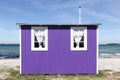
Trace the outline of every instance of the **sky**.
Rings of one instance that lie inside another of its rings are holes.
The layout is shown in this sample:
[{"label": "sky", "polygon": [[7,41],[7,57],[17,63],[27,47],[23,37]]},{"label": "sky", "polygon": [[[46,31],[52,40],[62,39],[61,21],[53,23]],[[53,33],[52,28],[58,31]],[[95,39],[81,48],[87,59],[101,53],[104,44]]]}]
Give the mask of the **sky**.
[{"label": "sky", "polygon": [[15,24],[17,23],[21,23],[40,24],[78,24],[79,21],[78,20],[79,16],[78,9],[79,6],[83,7],[80,9],[82,10],[81,21],[82,24],[101,23],[102,25],[99,26],[99,42],[100,44],[113,43],[120,43],[120,35],[119,37],[120,31],[120,0],[0,0],[0,43],[19,43],[19,26]]}]

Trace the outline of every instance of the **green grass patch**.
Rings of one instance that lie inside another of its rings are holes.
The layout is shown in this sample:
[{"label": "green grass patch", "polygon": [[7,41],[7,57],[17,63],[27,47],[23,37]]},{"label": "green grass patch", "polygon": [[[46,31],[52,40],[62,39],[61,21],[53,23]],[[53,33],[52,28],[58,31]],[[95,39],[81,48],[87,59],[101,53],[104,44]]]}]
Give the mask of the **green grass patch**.
[{"label": "green grass patch", "polygon": [[[42,74],[44,75],[38,74],[33,74],[27,75],[29,74],[21,75],[19,71],[19,70],[14,69],[11,68],[7,69],[0,69],[0,73],[5,72],[9,73],[8,77],[5,77],[7,78],[3,80],[58,80],[56,79],[61,80],[104,80],[106,76],[107,78],[108,74],[105,74],[112,71],[109,70],[101,70],[100,69],[99,74],[68,74],[56,75],[50,74],[52,75],[46,75]],[[115,74],[119,76],[120,73],[117,73]],[[0,80],[2,80],[1,78]]]}]

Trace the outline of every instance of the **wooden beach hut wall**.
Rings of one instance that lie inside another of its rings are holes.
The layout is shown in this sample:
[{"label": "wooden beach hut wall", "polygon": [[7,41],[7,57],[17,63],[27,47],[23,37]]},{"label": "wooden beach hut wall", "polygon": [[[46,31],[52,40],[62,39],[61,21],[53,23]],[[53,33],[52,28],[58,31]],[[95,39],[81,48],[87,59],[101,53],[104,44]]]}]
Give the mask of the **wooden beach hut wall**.
[{"label": "wooden beach hut wall", "polygon": [[28,24],[18,23],[18,24],[20,27],[20,73],[23,74],[97,74],[98,72],[98,30],[98,26],[101,24]]}]

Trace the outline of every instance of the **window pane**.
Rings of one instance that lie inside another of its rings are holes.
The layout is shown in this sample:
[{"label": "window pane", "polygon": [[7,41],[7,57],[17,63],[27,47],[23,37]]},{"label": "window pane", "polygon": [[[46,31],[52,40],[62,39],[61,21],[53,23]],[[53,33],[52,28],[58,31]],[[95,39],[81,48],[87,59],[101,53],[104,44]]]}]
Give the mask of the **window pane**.
[{"label": "window pane", "polygon": [[81,39],[81,42],[84,42],[84,34]]},{"label": "window pane", "polygon": [[76,48],[77,47],[77,43],[75,41],[74,43],[74,48]]},{"label": "window pane", "polygon": [[71,50],[86,50],[87,46],[87,27],[71,27]]},{"label": "window pane", "polygon": [[36,36],[34,36],[34,41],[37,41]]},{"label": "window pane", "polygon": [[36,48],[40,47],[39,46],[39,43],[37,42],[33,42],[35,43],[34,46]]},{"label": "window pane", "polygon": [[46,27],[32,27],[32,31],[31,29],[32,33],[31,34],[32,40],[31,39],[32,43],[31,41],[32,44],[32,50],[39,50],[39,51],[43,50],[43,51],[48,49],[48,28]]},{"label": "window pane", "polygon": [[79,45],[79,47],[84,47],[84,42],[80,42]]}]

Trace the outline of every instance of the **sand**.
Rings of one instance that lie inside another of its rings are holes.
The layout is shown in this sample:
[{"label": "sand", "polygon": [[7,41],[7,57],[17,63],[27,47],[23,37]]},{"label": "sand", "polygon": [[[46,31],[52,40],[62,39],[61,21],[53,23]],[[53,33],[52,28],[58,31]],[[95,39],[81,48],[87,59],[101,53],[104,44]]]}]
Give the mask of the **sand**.
[{"label": "sand", "polygon": [[98,66],[99,70],[111,70],[116,72],[120,72],[120,58],[99,58],[98,63],[99,61]]},{"label": "sand", "polygon": [[[101,70],[111,70],[116,72],[120,72],[120,58],[99,58],[98,61],[99,62],[98,65],[98,69]],[[4,67],[9,68],[15,68],[19,66],[19,59],[0,59],[0,68],[6,68]]]},{"label": "sand", "polygon": [[19,65],[19,58],[15,58],[17,59],[0,59],[0,68],[11,68],[15,69],[19,67],[20,63]]}]

